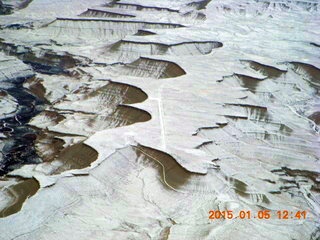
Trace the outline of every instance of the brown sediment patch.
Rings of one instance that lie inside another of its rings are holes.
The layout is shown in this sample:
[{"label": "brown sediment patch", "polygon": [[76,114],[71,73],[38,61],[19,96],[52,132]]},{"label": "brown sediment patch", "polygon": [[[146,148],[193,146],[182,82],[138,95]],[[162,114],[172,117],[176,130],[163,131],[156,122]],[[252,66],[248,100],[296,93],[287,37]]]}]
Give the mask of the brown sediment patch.
[{"label": "brown sediment patch", "polygon": [[142,53],[143,54],[154,55],[163,55],[167,54],[178,55],[196,55],[201,54],[203,55],[211,53],[214,48],[219,48],[223,46],[222,42],[212,41],[197,41],[183,42],[171,44],[166,44],[154,42],[144,42],[138,41],[121,40],[116,43],[112,44],[108,49],[108,51],[115,52],[119,52],[126,55],[124,57],[128,55],[136,55],[140,57]]},{"label": "brown sediment patch", "polygon": [[151,116],[148,112],[132,107],[123,105],[119,105],[116,109],[111,115],[104,117],[100,118],[99,115],[100,120],[105,121],[109,126],[109,124],[113,126],[114,127],[118,127],[125,126],[140,122],[145,122],[151,120]]},{"label": "brown sediment patch", "polygon": [[198,175],[188,171],[179,164],[177,162],[173,157],[166,153],[147,147],[141,145],[137,145],[139,146],[133,147],[136,152],[138,156],[137,160],[145,166],[150,166],[154,167],[158,170],[161,177],[161,181],[166,185],[173,189],[178,190],[184,185],[186,185],[192,176],[193,175]]},{"label": "brown sediment patch", "polygon": [[248,196],[247,191],[247,184],[239,180],[234,178],[230,178],[229,180],[233,183],[233,187],[236,193],[244,197],[247,197]]},{"label": "brown sediment patch", "polygon": [[283,74],[287,72],[279,69],[268,65],[262,64],[261,63],[249,60],[241,60],[241,63],[248,64],[249,64],[249,67],[264,75],[269,77],[270,78],[277,78],[281,76]]},{"label": "brown sediment patch", "polygon": [[[128,52],[138,53],[139,55],[140,51],[138,51],[142,48],[147,48],[149,47],[151,49],[144,49],[143,53],[140,54],[146,53],[149,54],[155,53],[153,54],[157,55],[164,54],[166,53],[168,49],[168,45],[150,42],[140,42],[124,40],[120,40],[109,47],[107,48],[106,55],[109,51],[114,52]],[[129,50],[133,49],[132,50],[132,51]]]},{"label": "brown sediment patch", "polygon": [[255,92],[256,92],[259,84],[264,79],[260,79],[244,75],[240,74],[234,74],[235,77],[240,80],[240,85],[244,87],[249,89],[250,91]]},{"label": "brown sediment patch", "polygon": [[133,35],[138,36],[146,36],[151,35],[155,35],[157,34],[151,31],[145,30],[139,30]]},{"label": "brown sediment patch", "polygon": [[164,227],[162,231],[161,232],[159,237],[161,237],[158,239],[167,240],[169,239],[170,231],[170,227]]},{"label": "brown sediment patch", "polygon": [[123,69],[122,74],[140,77],[148,77],[160,79],[163,78],[172,78],[180,76],[187,74],[186,73],[180,66],[175,63],[169,61],[152,59],[150,58],[146,58],[140,57],[139,59],[131,63],[124,66],[125,67],[120,67]]},{"label": "brown sediment patch", "polygon": [[232,104],[226,104],[225,107],[226,109],[230,109],[230,110],[234,109],[235,114],[234,116],[231,114],[225,115],[223,116],[234,118],[239,118],[256,121],[261,121],[266,122],[270,121],[271,116],[269,115],[266,107],[250,105]]},{"label": "brown sediment patch", "polygon": [[187,6],[195,8],[197,10],[201,10],[206,9],[206,6],[212,1],[210,0],[202,0],[200,1],[196,1],[188,3]]},{"label": "brown sediment patch", "polygon": [[58,113],[54,111],[46,110],[41,113],[43,114],[52,121],[56,124],[60,122],[65,119],[65,117]]},{"label": "brown sediment patch", "polygon": [[230,182],[234,190],[238,195],[255,203],[262,203],[269,204],[270,202],[270,201],[265,194],[257,193],[251,193],[248,189],[248,185],[245,183],[235,178],[230,177],[226,177],[226,180]]},{"label": "brown sediment patch", "polygon": [[307,117],[313,121],[318,125],[320,124],[320,112],[318,111],[313,113],[309,116]]},{"label": "brown sediment patch", "polygon": [[109,81],[111,82],[105,86],[100,88],[93,92],[88,94],[85,98],[86,99],[99,96],[100,100],[99,99],[99,104],[104,106],[110,104],[114,105],[125,104],[132,104],[141,102],[145,101],[148,97],[146,93],[141,89],[137,87],[127,84]]},{"label": "brown sediment patch", "polygon": [[304,63],[298,62],[290,62],[288,63],[292,66],[291,69],[295,72],[300,75],[302,75],[303,79],[304,79],[311,83],[312,85],[317,87],[318,89],[320,86],[320,69],[312,65]]},{"label": "brown sediment patch", "polygon": [[44,131],[41,131],[37,136],[37,141],[36,139],[35,145],[37,153],[44,163],[45,162],[52,162],[57,156],[64,148],[65,143],[62,139],[58,138],[52,133]]},{"label": "brown sediment patch", "polygon": [[170,62],[166,62],[166,66],[164,71],[162,73],[159,78],[168,78],[177,77],[186,74],[186,72],[178,65],[174,63]]},{"label": "brown sediment patch", "polygon": [[60,162],[62,165],[57,168],[53,173],[53,174],[57,174],[68,170],[75,169],[80,169],[88,167],[93,162],[98,158],[98,153],[96,150],[82,142],[81,142],[68,147],[62,150],[54,160]]},{"label": "brown sediment patch", "polygon": [[65,117],[61,114],[55,111],[49,110],[44,110],[36,116],[36,121],[32,120],[31,123],[32,125],[36,125],[36,127],[43,128],[44,128],[57,125],[57,124],[65,119]]},{"label": "brown sediment patch", "polygon": [[40,99],[45,100],[46,98],[45,99],[46,90],[42,83],[42,81],[41,79],[36,77],[32,77],[25,81],[24,86],[29,89],[29,91],[39,97]]},{"label": "brown sediment patch", "polygon": [[200,12],[191,11],[183,14],[181,15],[184,17],[188,17],[192,18],[192,17],[197,20],[202,20],[202,21],[206,20],[206,16],[205,14]]},{"label": "brown sediment patch", "polygon": [[8,43],[0,40],[0,50],[4,52],[4,53],[8,55],[17,57],[25,63],[31,65],[35,71],[48,74],[52,74],[65,73],[67,68],[72,68],[79,64],[81,64],[81,60],[75,59],[72,55],[65,52],[60,53],[56,53],[51,50],[47,50],[41,49],[41,56],[39,56],[40,49],[34,49],[30,47],[20,45],[16,45],[13,43]]},{"label": "brown sediment patch", "polygon": [[8,96],[8,93],[6,91],[2,90],[0,90],[0,97],[4,97]]},{"label": "brown sediment patch", "polygon": [[[79,137],[66,134],[52,132],[44,130],[38,134],[35,146],[38,154],[44,162],[56,162],[52,165],[54,170],[51,170],[50,174],[56,174],[61,173],[68,170],[76,169],[80,169],[88,167],[93,162],[97,159],[98,155],[97,151],[91,147],[82,142],[86,137]],[[64,141],[62,137],[69,137],[71,142],[69,143]]]},{"label": "brown sediment patch", "polygon": [[6,217],[15,213],[16,213],[21,210],[23,204],[27,199],[31,197],[37,192],[40,187],[39,183],[33,178],[31,179],[25,179],[21,181],[20,181],[16,184],[10,186],[6,189],[3,190],[7,193],[6,194],[12,198],[12,200],[4,209],[0,210],[0,218]]}]

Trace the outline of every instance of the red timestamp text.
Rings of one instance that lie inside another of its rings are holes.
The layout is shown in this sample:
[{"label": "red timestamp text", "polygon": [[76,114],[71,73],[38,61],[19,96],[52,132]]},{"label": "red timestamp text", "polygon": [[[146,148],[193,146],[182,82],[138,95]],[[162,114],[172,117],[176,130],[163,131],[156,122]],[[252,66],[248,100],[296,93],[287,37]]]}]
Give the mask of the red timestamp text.
[{"label": "red timestamp text", "polygon": [[266,220],[271,219],[279,219],[286,220],[293,219],[302,220],[307,218],[307,211],[296,211],[282,210],[276,211],[266,210],[262,210],[255,212],[254,212],[250,210],[243,210],[235,212],[232,210],[226,210],[222,211],[218,210],[211,210],[210,209],[208,218],[211,220],[218,219],[232,219],[236,218],[243,219],[262,219]]}]

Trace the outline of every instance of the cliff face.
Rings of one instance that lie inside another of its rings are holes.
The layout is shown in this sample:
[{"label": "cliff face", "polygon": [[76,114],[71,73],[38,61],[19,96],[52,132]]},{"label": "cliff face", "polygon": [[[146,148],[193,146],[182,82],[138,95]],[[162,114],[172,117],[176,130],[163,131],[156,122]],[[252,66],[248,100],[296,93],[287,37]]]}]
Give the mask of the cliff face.
[{"label": "cliff face", "polygon": [[[0,230],[2,239],[255,239],[290,240],[319,239],[319,122],[320,52],[319,5],[318,1],[260,1],[238,0],[192,1],[188,0],[170,1],[89,1],[37,0],[14,4],[12,15],[0,16],[0,121],[1,174],[7,174],[0,180]],[[233,217],[209,219],[211,211],[232,211]],[[265,214],[260,211],[269,211],[270,219]],[[246,212],[245,220],[240,213]]]}]

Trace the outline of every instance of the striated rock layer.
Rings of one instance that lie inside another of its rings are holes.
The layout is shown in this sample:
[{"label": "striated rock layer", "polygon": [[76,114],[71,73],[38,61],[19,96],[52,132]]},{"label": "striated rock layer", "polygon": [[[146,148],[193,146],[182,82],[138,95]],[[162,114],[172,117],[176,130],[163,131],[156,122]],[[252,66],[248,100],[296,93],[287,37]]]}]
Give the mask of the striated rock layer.
[{"label": "striated rock layer", "polygon": [[[315,240],[320,239],[320,168],[319,164],[320,82],[319,2],[315,0],[284,1],[270,0],[176,0],[64,1],[35,0],[31,1],[4,1],[0,4],[0,33],[0,171],[3,176],[0,180],[0,239],[190,239],[228,239]],[[209,219],[210,211],[233,211],[233,219],[223,218]],[[260,219],[259,211],[269,211],[271,219]],[[251,211],[251,218],[241,219],[240,211]],[[279,219],[279,212],[289,212],[288,219]]]}]

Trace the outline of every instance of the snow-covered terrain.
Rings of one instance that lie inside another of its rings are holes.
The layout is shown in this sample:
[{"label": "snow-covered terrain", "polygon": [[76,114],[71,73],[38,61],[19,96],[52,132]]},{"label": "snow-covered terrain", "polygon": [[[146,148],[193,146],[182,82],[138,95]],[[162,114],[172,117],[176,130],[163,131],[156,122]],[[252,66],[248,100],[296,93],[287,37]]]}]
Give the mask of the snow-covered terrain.
[{"label": "snow-covered terrain", "polygon": [[[273,0],[122,0],[118,1],[50,0],[2,1],[0,8],[0,20],[0,172],[4,175],[0,183],[0,239],[46,239],[220,239],[320,240],[320,167],[319,163],[320,85],[320,4],[318,0],[283,1]],[[209,219],[209,210],[233,211],[234,219]],[[270,209],[271,219],[258,219],[257,212]],[[251,211],[251,219],[240,219],[238,215],[241,210]],[[279,219],[277,212],[286,210],[291,214],[288,219]],[[297,218],[295,212],[307,211],[306,218]]]}]

